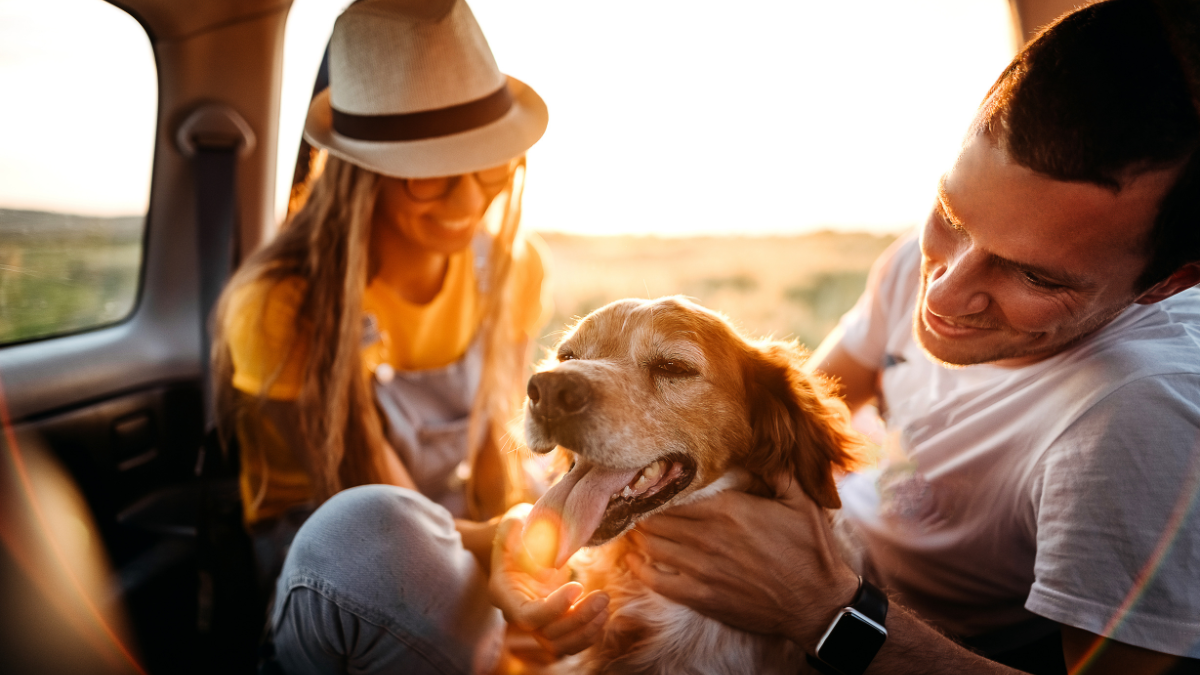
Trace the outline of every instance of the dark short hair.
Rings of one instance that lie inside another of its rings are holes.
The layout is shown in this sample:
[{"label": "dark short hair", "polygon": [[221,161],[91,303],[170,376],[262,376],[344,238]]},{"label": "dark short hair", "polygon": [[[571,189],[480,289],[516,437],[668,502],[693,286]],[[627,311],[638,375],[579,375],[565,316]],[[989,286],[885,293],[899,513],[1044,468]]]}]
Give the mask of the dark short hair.
[{"label": "dark short hair", "polygon": [[1105,0],[1064,15],[1041,31],[1013,60],[990,90],[976,123],[976,131],[987,130],[1017,163],[1057,180],[1092,182],[1118,191],[1123,183],[1143,171],[1181,166],[1177,180],[1164,197],[1147,241],[1149,260],[1138,281],[1139,289],[1149,288],[1189,262],[1200,260],[1200,113],[1198,109],[1200,44],[1195,43],[1197,11],[1185,0]]}]

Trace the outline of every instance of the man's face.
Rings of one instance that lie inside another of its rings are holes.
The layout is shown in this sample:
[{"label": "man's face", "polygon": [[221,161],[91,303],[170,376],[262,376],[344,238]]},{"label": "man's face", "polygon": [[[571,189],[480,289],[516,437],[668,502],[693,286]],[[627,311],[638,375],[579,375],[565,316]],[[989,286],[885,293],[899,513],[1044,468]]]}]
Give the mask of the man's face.
[{"label": "man's face", "polygon": [[1134,284],[1148,261],[1144,245],[1161,201],[1175,176],[1174,170],[1146,172],[1131,180],[1116,192],[1093,183],[1056,181],[1015,163],[983,134],[969,140],[953,167],[943,178],[934,209],[921,234],[922,265],[920,291],[914,315],[914,335],[928,354],[945,363],[960,365],[987,363],[1022,365],[1053,355],[1108,323],[1138,298]]}]

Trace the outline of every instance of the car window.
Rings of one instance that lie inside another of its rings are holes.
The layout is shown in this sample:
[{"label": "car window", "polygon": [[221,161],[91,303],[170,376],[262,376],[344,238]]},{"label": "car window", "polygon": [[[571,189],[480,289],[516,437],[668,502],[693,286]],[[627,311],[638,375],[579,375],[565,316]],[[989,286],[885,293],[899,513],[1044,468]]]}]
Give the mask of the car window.
[{"label": "car window", "polygon": [[295,171],[304,123],[312,96],[317,73],[337,16],[350,4],[352,0],[294,0],[289,12],[285,35],[276,180],[275,211],[277,223],[285,217]]},{"label": "car window", "polygon": [[0,0],[0,82],[4,82],[5,100],[0,119],[7,132],[0,158],[0,345],[75,332],[119,322],[132,312],[137,298],[156,123],[157,89],[153,52],[146,32],[131,16],[102,0],[40,0],[34,3]]}]

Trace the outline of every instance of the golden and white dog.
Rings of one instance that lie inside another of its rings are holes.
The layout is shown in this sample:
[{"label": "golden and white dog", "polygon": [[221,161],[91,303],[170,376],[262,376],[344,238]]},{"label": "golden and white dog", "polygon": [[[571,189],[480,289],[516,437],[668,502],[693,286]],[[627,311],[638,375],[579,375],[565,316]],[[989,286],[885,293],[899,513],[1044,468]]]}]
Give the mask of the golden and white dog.
[{"label": "golden and white dog", "polygon": [[[586,590],[603,589],[611,596],[609,620],[598,644],[560,664],[560,672],[648,673],[797,673],[804,653],[787,639],[743,633],[655,594],[633,577],[623,561],[631,543],[618,537],[638,520],[665,509],[731,488],[769,495],[764,477],[788,471],[809,496],[826,509],[840,508],[833,470],[858,466],[862,446],[848,426],[845,406],[829,394],[826,382],[802,372],[803,353],[794,344],[770,341],[748,342],[721,316],[676,296],[652,301],[624,299],[601,308],[578,323],[529,382],[525,432],[528,447],[541,454],[564,448],[572,467],[536,504],[527,523],[558,523],[557,549],[542,562],[559,568],[570,559],[573,571]],[[582,546],[592,548],[571,558]]]}]

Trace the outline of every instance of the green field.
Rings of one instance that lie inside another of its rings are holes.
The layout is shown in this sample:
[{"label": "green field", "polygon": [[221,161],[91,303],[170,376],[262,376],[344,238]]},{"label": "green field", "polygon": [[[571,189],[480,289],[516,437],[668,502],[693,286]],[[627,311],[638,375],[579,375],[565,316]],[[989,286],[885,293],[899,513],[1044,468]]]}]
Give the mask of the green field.
[{"label": "green field", "polygon": [[117,322],[129,314],[136,300],[142,248],[142,217],[94,218],[30,211],[0,210],[0,344],[74,332]]}]

